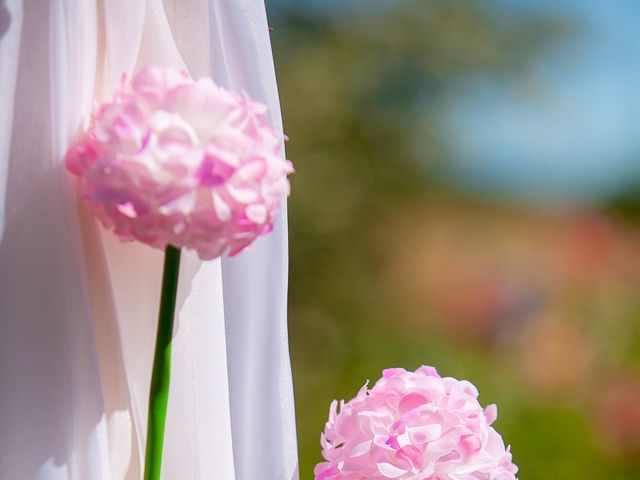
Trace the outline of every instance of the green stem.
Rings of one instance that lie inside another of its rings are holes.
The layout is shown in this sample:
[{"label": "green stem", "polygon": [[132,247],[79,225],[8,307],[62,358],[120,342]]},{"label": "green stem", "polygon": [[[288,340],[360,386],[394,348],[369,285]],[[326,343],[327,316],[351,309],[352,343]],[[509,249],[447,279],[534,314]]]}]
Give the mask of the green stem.
[{"label": "green stem", "polygon": [[165,422],[169,393],[171,362],[171,347],[175,310],[180,258],[180,250],[170,245],[166,247],[165,254],[158,324],[149,399],[144,480],[159,480],[161,468]]}]

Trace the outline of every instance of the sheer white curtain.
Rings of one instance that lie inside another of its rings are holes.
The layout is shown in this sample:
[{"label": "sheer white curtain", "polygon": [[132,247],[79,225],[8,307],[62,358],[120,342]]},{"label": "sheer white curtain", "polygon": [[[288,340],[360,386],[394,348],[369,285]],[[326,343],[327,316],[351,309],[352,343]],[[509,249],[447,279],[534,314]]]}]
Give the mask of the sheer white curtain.
[{"label": "sheer white curtain", "polygon": [[[0,0],[0,321],[0,479],[139,479],[143,457],[147,401],[163,254],[142,245],[121,243],[102,229],[80,207],[62,162],[69,141],[87,119],[94,99],[106,98],[124,71],[129,74],[145,64],[155,64],[186,68],[193,76],[210,75],[219,82],[269,104],[273,126],[282,128],[263,1],[257,0]],[[163,471],[164,479],[289,480],[297,477],[296,440],[286,324],[287,250],[285,211],[273,233],[236,258],[201,263],[192,253],[183,255],[173,356],[173,367]]]}]

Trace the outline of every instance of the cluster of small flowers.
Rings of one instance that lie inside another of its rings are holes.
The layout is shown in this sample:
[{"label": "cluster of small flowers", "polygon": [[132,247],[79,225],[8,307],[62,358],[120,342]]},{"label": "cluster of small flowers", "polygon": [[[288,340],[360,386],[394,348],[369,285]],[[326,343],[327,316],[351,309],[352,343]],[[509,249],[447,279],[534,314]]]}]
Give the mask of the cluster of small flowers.
[{"label": "cluster of small flowers", "polygon": [[281,203],[289,193],[288,175],[293,171],[292,164],[281,156],[283,137],[268,125],[265,106],[217,86],[208,77],[195,81],[185,74],[169,68],[147,67],[139,72],[129,85],[124,79],[112,100],[99,106],[86,133],[67,153],[66,167],[78,176],[81,194],[105,227],[110,228],[123,240],[137,240],[157,248],[171,245],[195,250],[202,259],[216,258],[226,252],[230,255],[238,253],[261,235],[270,232]]},{"label": "cluster of small flowers", "polygon": [[498,414],[494,404],[483,410],[478,401],[478,391],[471,383],[450,378],[442,378],[433,367],[422,366],[413,373],[402,369],[387,369],[380,380],[370,389],[365,385],[353,399],[346,403],[333,402],[321,441],[325,462],[318,464],[315,469],[316,480],[515,480],[518,468],[513,464],[509,448],[505,448],[502,438],[491,426]]}]

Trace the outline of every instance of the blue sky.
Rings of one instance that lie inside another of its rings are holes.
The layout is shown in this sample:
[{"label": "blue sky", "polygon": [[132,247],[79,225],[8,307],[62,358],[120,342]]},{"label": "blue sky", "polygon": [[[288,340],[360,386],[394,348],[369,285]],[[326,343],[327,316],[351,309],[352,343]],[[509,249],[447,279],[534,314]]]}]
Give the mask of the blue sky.
[{"label": "blue sky", "polygon": [[[450,149],[456,158],[444,177],[452,184],[481,192],[534,199],[601,199],[640,183],[640,0],[488,0],[498,8],[532,10],[564,17],[578,27],[576,36],[556,48],[534,65],[525,81],[490,78],[473,78],[463,84],[443,107]],[[271,14],[277,14],[277,5],[284,5],[310,9],[320,16],[353,18],[380,7],[389,8],[403,0],[272,0],[267,2]]]},{"label": "blue sky", "polygon": [[453,150],[458,158],[449,179],[479,190],[531,198],[601,198],[618,192],[640,178],[640,18],[640,1],[586,1],[566,0],[562,2],[515,0],[498,0],[508,8],[533,8],[566,16],[580,26],[577,37],[560,46],[536,64],[526,82],[526,87],[484,79],[469,82],[447,106],[449,117],[448,127]]}]

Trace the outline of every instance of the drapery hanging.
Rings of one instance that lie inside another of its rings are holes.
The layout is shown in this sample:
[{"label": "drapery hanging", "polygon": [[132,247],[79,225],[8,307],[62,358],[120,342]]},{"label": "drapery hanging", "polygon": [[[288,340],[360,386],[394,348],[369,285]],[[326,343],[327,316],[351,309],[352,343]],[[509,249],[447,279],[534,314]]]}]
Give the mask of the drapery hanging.
[{"label": "drapery hanging", "polygon": [[[102,229],[79,206],[72,183],[63,168],[63,157],[69,141],[87,120],[94,100],[107,97],[122,75],[148,64],[185,68],[195,77],[208,75],[221,84],[247,93],[268,105],[274,128],[282,129],[264,6],[260,0],[54,0],[48,1],[0,0],[0,341],[0,479],[139,479],[144,449],[147,400],[163,253],[138,244],[123,244]],[[296,441],[286,325],[287,251],[285,211],[273,232],[237,258],[203,262],[190,252],[184,255],[181,267],[163,479],[296,479]]]}]

